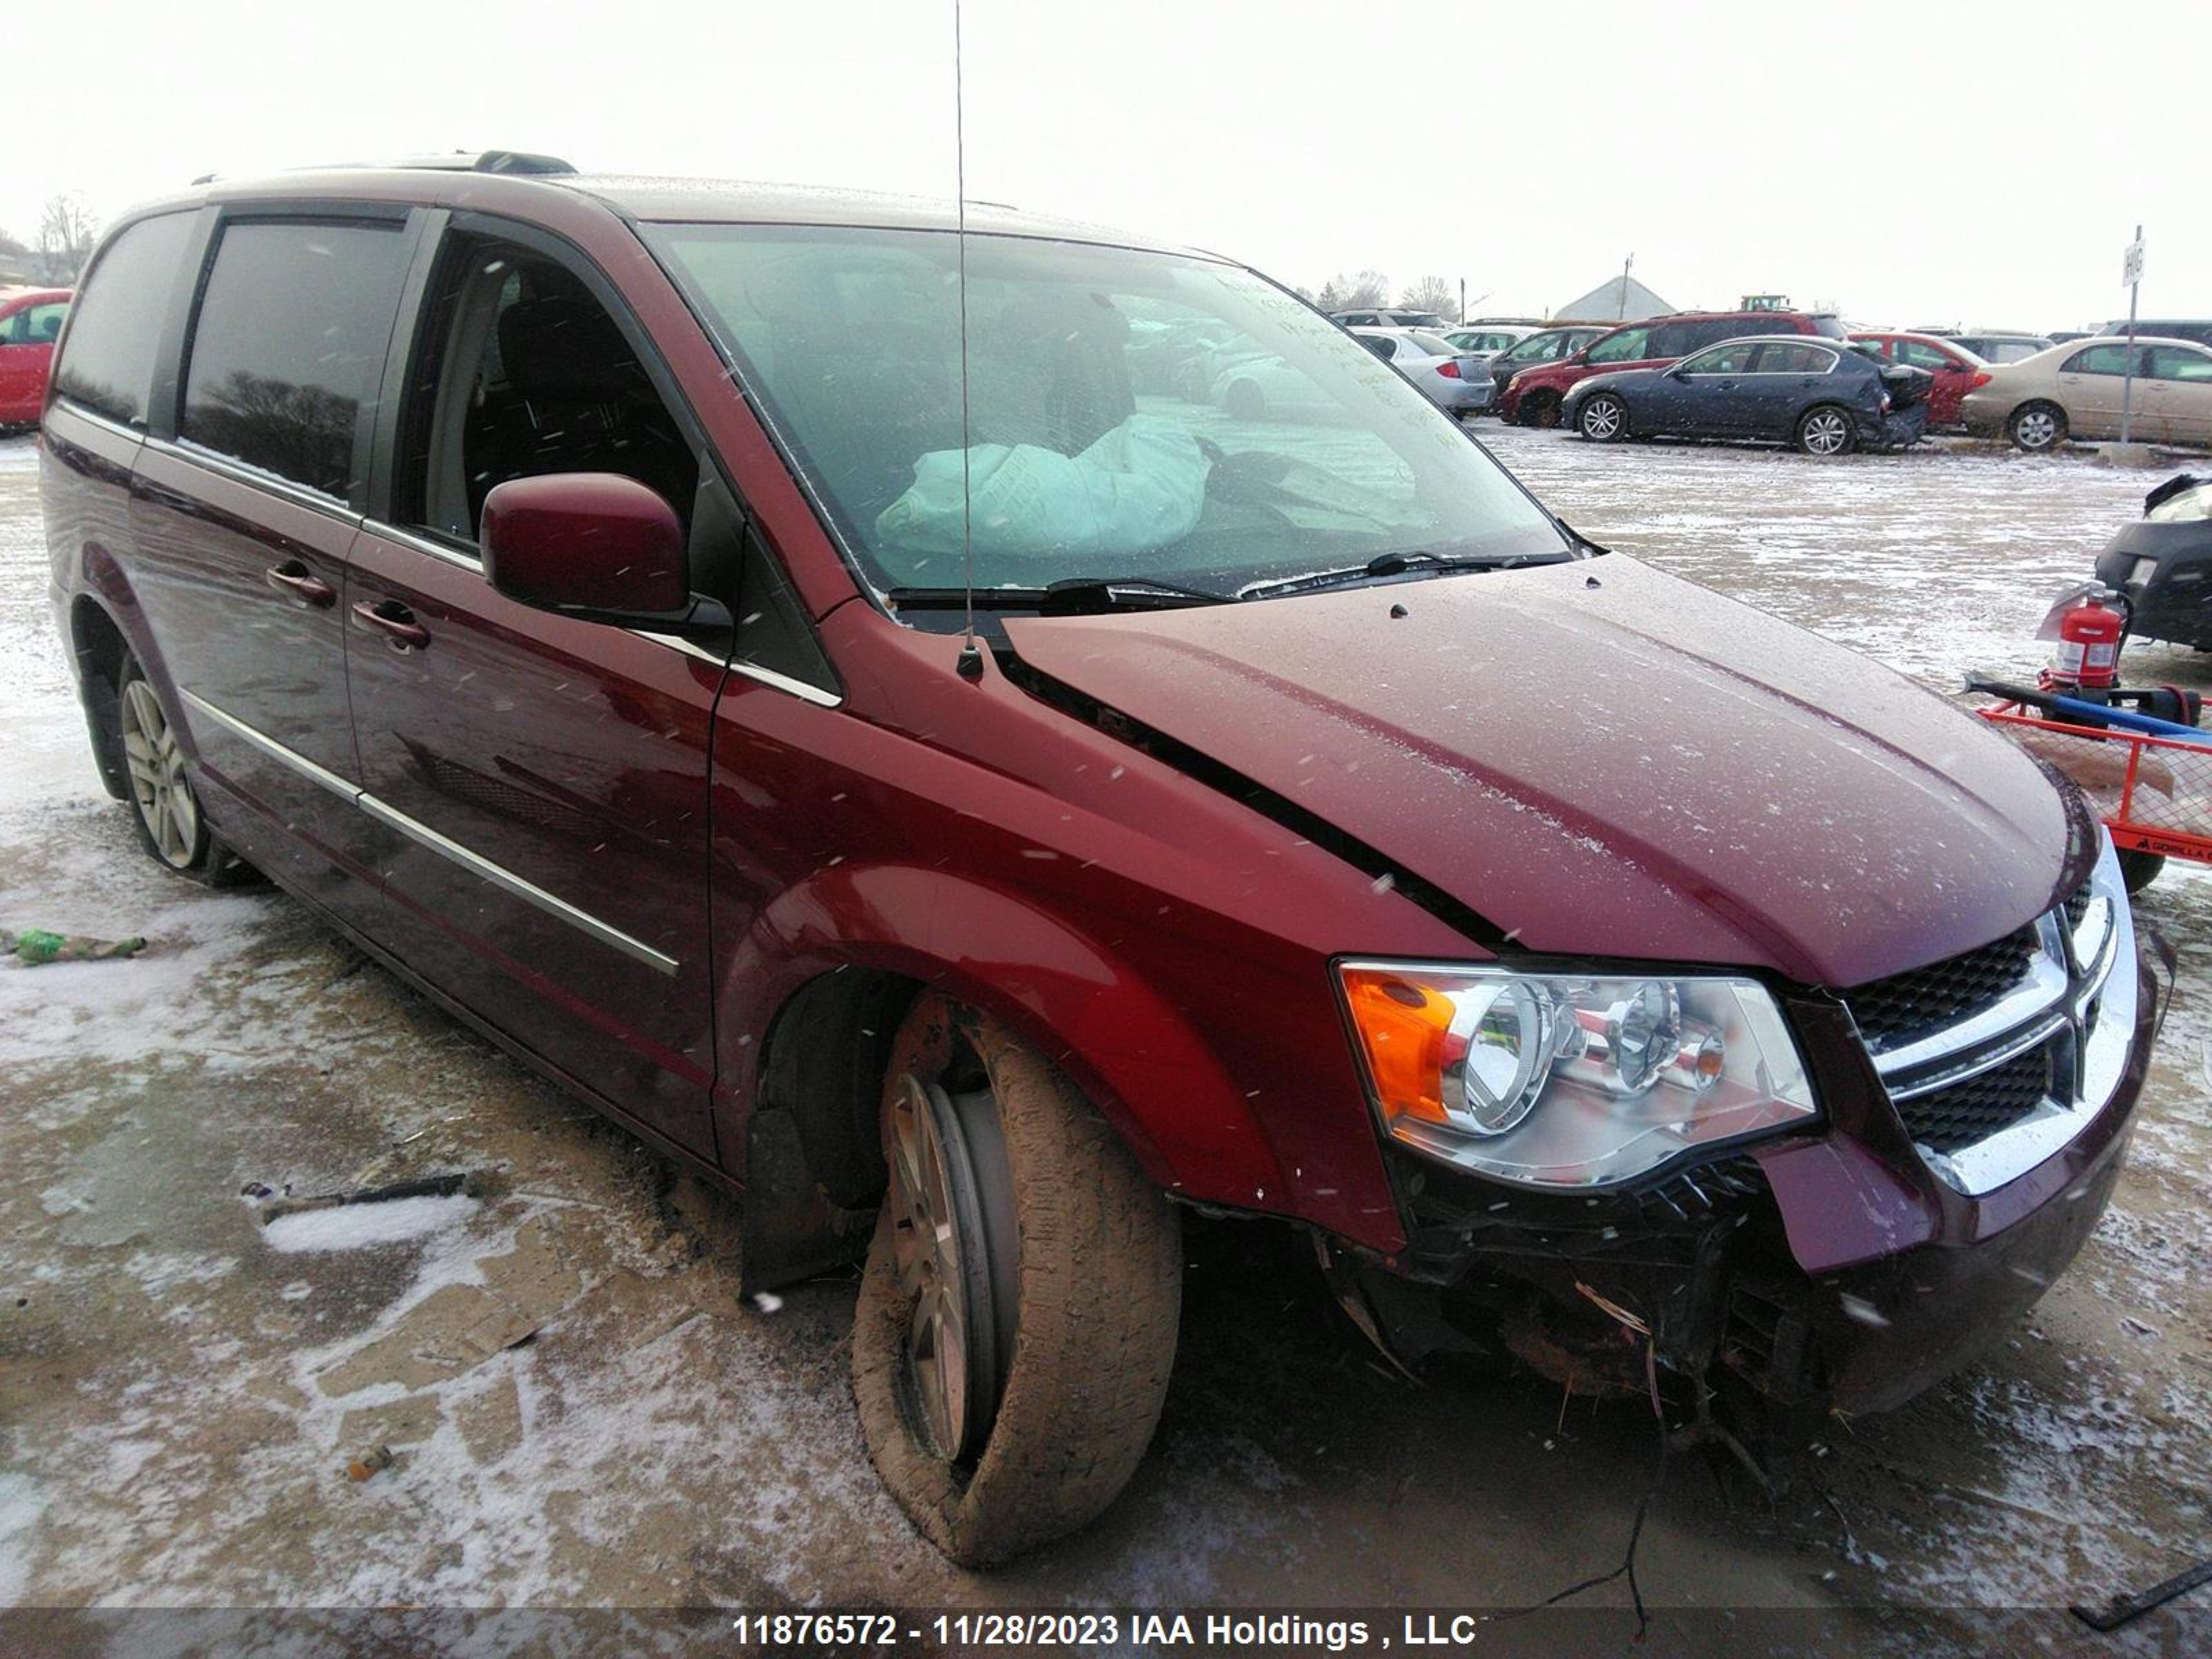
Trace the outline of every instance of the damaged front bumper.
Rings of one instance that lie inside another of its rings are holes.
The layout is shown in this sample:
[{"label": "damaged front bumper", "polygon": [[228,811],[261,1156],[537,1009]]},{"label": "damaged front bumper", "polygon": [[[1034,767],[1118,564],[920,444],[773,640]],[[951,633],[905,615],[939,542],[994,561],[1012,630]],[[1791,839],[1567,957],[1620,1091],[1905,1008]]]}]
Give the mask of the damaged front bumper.
[{"label": "damaged front bumper", "polygon": [[2127,1050],[2104,1098],[2046,1158],[1991,1189],[1970,1193],[1915,1140],[1850,1014],[1836,1000],[1808,994],[1789,1013],[1822,1085],[1828,1117],[1822,1133],[1784,1135],[1627,1191],[1591,1196],[1515,1191],[1393,1147],[1387,1155],[1410,1223],[1407,1251],[1386,1260],[1330,1247],[1323,1252],[1333,1285],[1355,1320],[1408,1369],[1440,1352],[1516,1358],[1580,1394],[1644,1393],[1662,1373],[1753,1395],[1782,1411],[1881,1411],[1904,1403],[2000,1340],[2075,1256],[2109,1202],[2146,1073],[2155,1009],[2154,981],[2131,954],[2113,973],[2136,975],[2119,1028]]}]

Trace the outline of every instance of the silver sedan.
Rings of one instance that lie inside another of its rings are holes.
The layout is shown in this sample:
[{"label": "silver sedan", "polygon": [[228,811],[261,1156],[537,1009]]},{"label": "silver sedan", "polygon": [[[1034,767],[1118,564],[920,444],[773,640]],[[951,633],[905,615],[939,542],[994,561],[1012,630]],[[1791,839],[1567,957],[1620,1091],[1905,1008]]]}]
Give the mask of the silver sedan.
[{"label": "silver sedan", "polygon": [[1473,414],[1487,407],[1494,392],[1493,381],[1486,368],[1486,355],[1459,352],[1441,336],[1425,330],[1356,326],[1349,331],[1379,357],[1400,369],[1435,403],[1455,415]]}]

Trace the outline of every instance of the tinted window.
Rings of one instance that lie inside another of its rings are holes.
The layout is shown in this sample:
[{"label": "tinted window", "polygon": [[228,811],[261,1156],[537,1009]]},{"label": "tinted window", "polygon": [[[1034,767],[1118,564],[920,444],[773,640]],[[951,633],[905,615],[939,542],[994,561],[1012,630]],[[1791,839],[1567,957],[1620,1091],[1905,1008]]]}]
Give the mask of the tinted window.
[{"label": "tinted window", "polygon": [[1397,341],[1392,337],[1376,335],[1363,335],[1357,337],[1376,356],[1387,362],[1395,357],[1397,349]]},{"label": "tinted window", "polygon": [[1638,361],[1651,354],[1646,349],[1653,332],[1650,328],[1639,327],[1622,330],[1597,342],[1589,348],[1587,360],[1593,364]]},{"label": "tinted window", "polygon": [[1845,338],[1848,331],[1840,319],[1831,316],[1822,316],[1811,319],[1811,332],[1820,337],[1836,339]]},{"label": "tinted window", "polygon": [[125,229],[103,253],[76,300],[77,319],[56,377],[58,393],[112,419],[136,423],[145,422],[155,360],[191,228],[191,215],[174,213],[141,222]]},{"label": "tinted window", "polygon": [[1747,371],[1755,345],[1740,342],[1723,345],[1700,353],[1681,362],[1678,368],[1689,374],[1741,374]]},{"label": "tinted window", "polygon": [[1759,348],[1759,372],[1771,374],[1823,374],[1832,368],[1836,361],[1834,354],[1820,347],[1793,342],[1770,342]]},{"label": "tinted window", "polygon": [[[2087,348],[2067,359],[2062,368],[2063,373],[2120,375],[2127,371],[2128,347],[2115,343]],[[1993,361],[2010,361],[1999,356]]]},{"label": "tinted window", "polygon": [[2149,348],[2147,373],[2152,379],[2196,381],[2212,380],[2212,359],[2202,354],[2169,346]]},{"label": "tinted window", "polygon": [[181,436],[334,497],[349,497],[357,480],[356,441],[374,411],[408,251],[408,241],[397,226],[246,222],[230,225],[223,233],[190,348]]}]

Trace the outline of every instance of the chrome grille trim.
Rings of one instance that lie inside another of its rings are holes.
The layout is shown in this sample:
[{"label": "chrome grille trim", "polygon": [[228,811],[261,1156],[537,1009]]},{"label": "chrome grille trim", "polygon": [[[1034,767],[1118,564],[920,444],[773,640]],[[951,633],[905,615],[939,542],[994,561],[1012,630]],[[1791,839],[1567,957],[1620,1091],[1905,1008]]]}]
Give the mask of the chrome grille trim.
[{"label": "chrome grille trim", "polygon": [[2008,1183],[2063,1149],[2109,1104],[2124,1073],[2136,1018],[2139,989],[2132,916],[2108,836],[2087,888],[2035,922],[2036,946],[2027,975],[2014,991],[1942,1030],[1886,1052],[1867,1044],[1877,1073],[1910,1131],[1917,1114],[1904,1109],[1911,1103],[1975,1080],[2042,1045],[2051,1051],[2054,1085],[2063,1084],[2067,1098],[2051,1092],[2024,1115],[1974,1143],[1944,1152],[1916,1139],[1916,1148],[1931,1171],[1966,1196],[1979,1196]]}]

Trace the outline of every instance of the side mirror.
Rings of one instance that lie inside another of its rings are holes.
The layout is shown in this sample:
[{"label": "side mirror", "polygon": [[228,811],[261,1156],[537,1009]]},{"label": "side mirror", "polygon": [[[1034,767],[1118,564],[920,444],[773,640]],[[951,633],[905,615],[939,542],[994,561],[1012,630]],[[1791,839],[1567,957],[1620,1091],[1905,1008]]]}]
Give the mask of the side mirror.
[{"label": "side mirror", "polygon": [[510,480],[494,488],[484,502],[480,538],[483,574],[495,590],[525,605],[586,620],[674,631],[729,620],[724,608],[710,600],[696,599],[690,589],[684,531],[673,508],[655,490],[627,477],[605,473],[567,473]]}]

